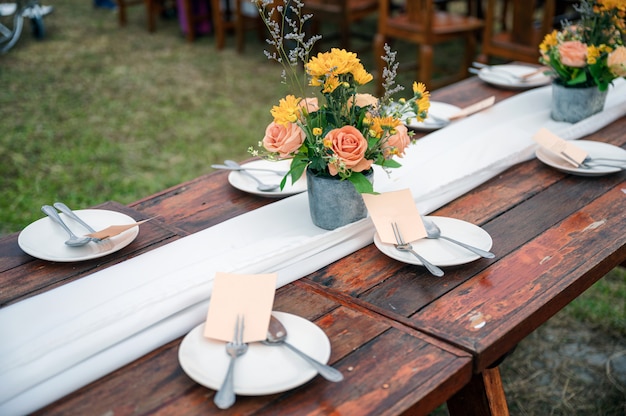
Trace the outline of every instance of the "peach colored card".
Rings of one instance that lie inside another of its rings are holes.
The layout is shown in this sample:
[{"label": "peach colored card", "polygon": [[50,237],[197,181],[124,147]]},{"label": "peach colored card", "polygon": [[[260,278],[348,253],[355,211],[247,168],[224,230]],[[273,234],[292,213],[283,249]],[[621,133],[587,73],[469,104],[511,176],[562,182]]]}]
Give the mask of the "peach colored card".
[{"label": "peach colored card", "polygon": [[385,243],[395,244],[396,242],[391,223],[395,221],[399,228],[403,238],[407,242],[414,241],[426,237],[426,233],[421,216],[416,206],[409,188],[375,195],[373,194],[362,194],[363,198],[381,241]]},{"label": "peach colored card", "polygon": [[225,341],[231,341],[234,336],[237,316],[241,315],[244,319],[244,342],[249,342],[265,340],[273,304],[276,286],[277,274],[260,274],[248,275],[217,272],[215,278],[204,331],[204,337]]},{"label": "peach colored card", "polygon": [[586,151],[580,148],[570,141],[565,140],[554,134],[545,128],[541,128],[533,137],[534,140],[543,147],[562,158],[564,160],[576,167],[580,165],[588,155]]}]

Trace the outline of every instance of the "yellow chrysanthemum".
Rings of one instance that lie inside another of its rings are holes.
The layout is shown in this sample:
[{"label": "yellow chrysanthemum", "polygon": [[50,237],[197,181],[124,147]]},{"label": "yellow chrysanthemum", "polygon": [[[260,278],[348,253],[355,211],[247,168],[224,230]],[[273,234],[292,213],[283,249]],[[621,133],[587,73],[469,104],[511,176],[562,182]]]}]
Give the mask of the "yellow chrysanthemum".
[{"label": "yellow chrysanthemum", "polygon": [[360,85],[364,85],[371,81],[372,81],[373,77],[371,74],[366,71],[364,67],[360,64],[359,64],[352,72],[355,82]]},{"label": "yellow chrysanthemum", "polygon": [[601,48],[600,48],[593,45],[587,47],[587,64],[592,65],[596,63],[601,54]]},{"label": "yellow chrysanthemum", "polygon": [[553,31],[545,36],[542,42],[539,47],[540,51],[545,52],[546,52],[558,44],[558,41],[557,36],[558,32],[554,29]]},{"label": "yellow chrysanthemum", "polygon": [[381,139],[386,132],[394,133],[396,127],[401,124],[400,120],[394,117],[390,116],[384,117],[376,117],[372,118],[370,128],[370,134],[374,137]]},{"label": "yellow chrysanthemum", "polygon": [[322,128],[318,127],[316,127],[312,129],[312,131],[315,136],[319,136],[321,135],[323,131]]},{"label": "yellow chrysanthemum", "polygon": [[626,2],[623,0],[597,0],[598,4],[594,7],[601,11],[622,10],[626,10]]},{"label": "yellow chrysanthemum", "polygon": [[339,80],[339,78],[335,76],[329,76],[325,81],[323,85],[323,93],[331,93],[336,89],[342,84]]},{"label": "yellow chrysanthemum", "polygon": [[297,121],[301,113],[301,108],[299,104],[301,99],[296,97],[292,95],[288,95],[283,99],[280,100],[278,106],[272,106],[271,113],[274,118],[274,122],[287,126],[286,125],[293,123]]},{"label": "yellow chrysanthemum", "polygon": [[339,75],[349,73],[353,71],[356,65],[360,64],[360,61],[355,53],[349,52],[335,48],[334,48],[329,52],[323,53],[319,53],[316,57],[312,57],[306,65],[306,70],[309,75],[314,78],[319,78],[333,74],[334,75]]}]

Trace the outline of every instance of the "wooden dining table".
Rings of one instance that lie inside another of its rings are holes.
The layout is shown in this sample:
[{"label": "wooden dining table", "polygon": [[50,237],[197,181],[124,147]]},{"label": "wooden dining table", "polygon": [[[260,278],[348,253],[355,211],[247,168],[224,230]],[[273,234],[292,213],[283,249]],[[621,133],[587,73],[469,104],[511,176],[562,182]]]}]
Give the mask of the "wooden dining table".
[{"label": "wooden dining table", "polygon": [[[508,415],[498,367],[519,342],[611,270],[626,261],[626,175],[623,171],[605,176],[583,177],[560,172],[535,159],[516,165],[430,214],[464,220],[480,226],[492,236],[495,259],[480,259],[461,266],[446,268],[444,278],[431,276],[423,267],[403,263],[383,255],[373,243],[277,290],[273,309],[295,314],[314,322],[328,335],[332,350],[329,363],[344,373],[344,380],[334,384],[318,376],[295,389],[263,396],[238,396],[234,407],[222,411],[213,404],[214,391],[198,384],[186,375],[178,361],[179,338],[39,410],[37,414],[115,414],[362,415],[426,415],[446,402],[451,415]],[[123,212],[138,220],[157,217],[141,226],[139,235],[130,245],[106,257],[75,263],[56,263],[33,258],[18,248],[17,233],[0,239],[0,308],[55,288],[270,203],[274,200],[245,193],[230,186],[225,171],[215,171],[146,197],[126,206],[111,200],[96,207]],[[520,91],[495,88],[474,77],[432,92],[433,100],[464,106],[493,95],[500,102]],[[625,116],[586,138],[626,148]]]}]

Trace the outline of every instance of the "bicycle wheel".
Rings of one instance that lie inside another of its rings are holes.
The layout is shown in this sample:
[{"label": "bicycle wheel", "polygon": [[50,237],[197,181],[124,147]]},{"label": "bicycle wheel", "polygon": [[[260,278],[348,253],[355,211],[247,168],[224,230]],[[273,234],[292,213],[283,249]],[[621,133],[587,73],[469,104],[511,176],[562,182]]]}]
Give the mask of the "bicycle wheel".
[{"label": "bicycle wheel", "polygon": [[23,18],[19,4],[15,3],[0,3],[0,53],[6,53],[20,38],[23,26]]}]

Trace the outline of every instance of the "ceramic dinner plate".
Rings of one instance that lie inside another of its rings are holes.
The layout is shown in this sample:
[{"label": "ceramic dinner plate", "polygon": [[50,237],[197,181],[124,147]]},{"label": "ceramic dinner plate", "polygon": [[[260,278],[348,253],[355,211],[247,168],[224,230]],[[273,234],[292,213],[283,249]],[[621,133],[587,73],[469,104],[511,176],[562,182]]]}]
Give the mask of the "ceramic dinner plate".
[{"label": "ceramic dinner plate", "polygon": [[[461,265],[471,262],[481,257],[451,242],[441,239],[430,239],[424,238],[419,240],[411,242],[414,250],[430,262],[440,267]],[[465,243],[489,251],[492,246],[492,240],[489,234],[480,227],[465,221],[448,217],[428,216],[441,230],[441,234]],[[388,256],[402,262],[418,265],[423,265],[413,254],[397,250],[393,244],[383,243],[377,233],[374,237],[374,243],[379,250]]]},{"label": "ceramic dinner plate", "polygon": [[[284,346],[268,346],[259,342],[249,343],[247,352],[238,358],[234,370],[234,389],[236,394],[252,396],[272,394],[286,391],[301,385],[312,379],[318,373],[306,361]],[[224,379],[230,359],[225,350],[225,342],[209,339],[203,336],[204,323],[191,330],[184,338],[179,348],[179,361],[182,368],[188,376],[198,383],[213,390],[218,390]],[[275,311],[271,313],[281,321],[287,330],[287,341],[294,346],[323,363],[327,363],[331,352],[329,339],[317,325],[301,317],[287,313]]]},{"label": "ceramic dinner plate", "polygon": [[[28,225],[18,236],[18,243],[21,249],[31,256],[45,260],[60,262],[69,262],[82,261],[101,257],[117,251],[130,244],[138,235],[139,227],[134,227],[116,236],[103,240],[99,243],[91,242],[83,246],[77,247],[66,246],[65,242],[68,238],[66,231],[48,217],[44,217]],[[112,225],[122,225],[135,223],[134,219],[125,214],[114,211],[95,209],[75,210],[76,214],[94,229],[101,230]],[[75,221],[62,213],[58,213],[70,229],[79,237],[89,232]]]},{"label": "ceramic dinner plate", "polygon": [[[590,168],[579,168],[575,167],[544,147],[539,147],[535,153],[538,159],[544,163],[560,171],[580,176],[601,176],[618,172],[622,169],[617,167],[603,166],[594,166]],[[608,143],[582,140],[576,140],[574,143],[580,148],[586,151],[590,158],[608,158],[626,160],[626,150]],[[619,164],[619,162],[605,161],[609,164]]]},{"label": "ceramic dinner plate", "polygon": [[[449,104],[441,102],[432,101],[429,109],[429,113],[431,113],[441,118],[447,118],[460,111],[459,107]],[[407,125],[409,128],[422,131],[431,131],[439,129],[443,127],[440,123],[435,122],[432,118],[428,117],[423,122],[419,122],[414,119],[409,123]]]},{"label": "ceramic dinner plate", "polygon": [[[303,175],[296,183],[292,184],[290,178],[288,178],[284,189],[277,188],[275,191],[264,192],[257,189],[258,184],[252,179],[246,175],[238,171],[231,171],[228,176],[229,183],[234,187],[242,191],[265,197],[272,197],[274,198],[287,196],[303,192],[307,190],[306,179],[306,175]],[[241,165],[241,166],[282,171],[288,171],[290,166],[291,160],[274,161],[260,160],[256,160]],[[269,184],[279,184],[284,177],[271,172],[257,171],[249,171],[263,182]]]},{"label": "ceramic dinner plate", "polygon": [[525,75],[535,71],[538,67],[510,64],[506,64],[502,65],[494,65],[489,68],[482,68],[478,74],[478,77],[485,82],[495,86],[510,89],[520,89],[531,88],[546,85],[552,82],[552,78],[542,73],[539,73],[531,77],[526,82],[518,81],[502,72],[503,71],[519,76]]}]

